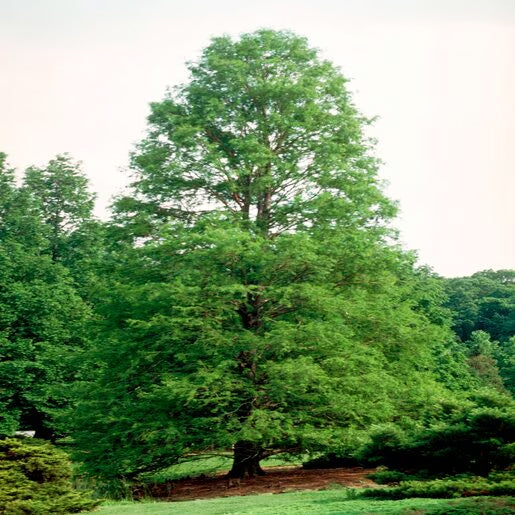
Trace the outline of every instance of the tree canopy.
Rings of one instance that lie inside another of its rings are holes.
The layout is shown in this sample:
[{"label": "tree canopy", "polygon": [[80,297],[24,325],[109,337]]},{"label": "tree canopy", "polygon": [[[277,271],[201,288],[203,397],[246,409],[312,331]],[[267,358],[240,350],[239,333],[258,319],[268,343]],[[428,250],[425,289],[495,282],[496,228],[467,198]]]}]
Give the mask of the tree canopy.
[{"label": "tree canopy", "polygon": [[370,151],[370,142],[363,136],[363,126],[368,122],[356,110],[345,87],[346,80],[332,64],[319,58],[317,52],[309,47],[306,40],[291,33],[262,30],[233,41],[228,37],[215,38],[196,63],[190,65],[191,81],[172,90],[163,101],[151,104],[148,137],[139,145],[132,158],[136,179],[133,185],[136,196],[119,201],[121,209],[164,219],[192,220],[212,210],[221,210],[234,221],[241,222],[268,237],[288,231],[334,223],[355,227],[371,226],[394,215],[394,207],[378,189],[377,162]]}]

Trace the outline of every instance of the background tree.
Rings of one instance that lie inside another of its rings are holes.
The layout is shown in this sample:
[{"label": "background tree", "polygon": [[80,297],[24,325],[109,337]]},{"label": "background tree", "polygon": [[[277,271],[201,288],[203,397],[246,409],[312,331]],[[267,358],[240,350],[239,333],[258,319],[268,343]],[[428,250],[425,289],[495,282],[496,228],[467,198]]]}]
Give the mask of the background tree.
[{"label": "background tree", "polygon": [[30,198],[38,217],[41,221],[44,234],[49,243],[48,248],[53,261],[58,262],[69,270],[74,280],[76,288],[84,300],[94,304],[94,296],[101,280],[99,272],[102,266],[106,244],[105,235],[105,226],[93,216],[95,194],[90,193],[88,181],[79,164],[66,154],[56,156],[43,168],[31,167],[25,171],[22,189]]},{"label": "background tree", "polygon": [[396,207],[381,193],[376,161],[362,130],[367,121],[354,109],[340,72],[308,46],[306,40],[290,33],[262,30],[233,41],[228,37],[216,38],[191,68],[191,81],[152,106],[149,134],[132,157],[136,175],[132,196],[119,199],[113,232],[118,226],[121,252],[113,256],[109,287],[102,302],[97,349],[92,358],[102,368],[95,384],[87,386],[75,414],[75,443],[89,473],[106,477],[128,477],[177,462],[191,453],[234,446],[233,476],[260,473],[259,459],[278,450],[296,453],[339,445],[352,434],[380,421],[437,416],[442,405],[454,398],[435,375],[436,345],[452,340],[444,312],[416,290],[424,281],[413,271],[413,259],[391,243],[395,233],[388,226]]},{"label": "background tree", "polygon": [[454,323],[454,329],[463,342],[468,340],[473,331],[481,330],[487,332],[495,341],[504,342],[515,335],[515,270],[487,270],[478,272],[469,277],[456,278],[444,280],[445,288],[449,296],[447,305],[453,313]]},{"label": "background tree", "polygon": [[515,394],[515,336],[514,336],[504,343],[499,357],[500,369],[500,373],[503,379],[505,387],[513,394]]},{"label": "background tree", "polygon": [[68,404],[69,394],[65,386],[74,379],[77,372],[72,361],[75,350],[83,347],[84,324],[89,314],[89,310],[77,294],[68,271],[60,264],[51,259],[51,244],[48,240],[46,230],[39,217],[39,210],[26,190],[16,187],[13,171],[8,169],[2,156],[0,173],[0,291],[0,435],[12,435],[16,429],[34,429],[38,437],[51,438],[55,435],[57,425],[54,416]]},{"label": "background tree", "polygon": [[[446,304],[452,312],[454,329],[470,354],[470,363],[475,365],[476,374],[480,368],[484,373],[489,369],[489,374],[498,377],[493,381],[499,383],[499,372],[506,387],[513,393],[514,389],[513,373],[514,349],[510,342],[515,336],[515,270],[501,270],[497,271],[487,270],[466,277],[443,280],[444,287],[449,296]],[[479,348],[478,341],[486,342]]]},{"label": "background tree", "polygon": [[80,169],[79,163],[75,163],[69,156],[64,154],[52,159],[45,168],[31,167],[26,170],[24,177],[24,188],[31,196],[35,205],[39,211],[42,219],[48,230],[48,237],[52,259],[56,261],[70,261],[74,248],[72,241],[77,232],[83,229],[84,225],[93,220],[94,195],[88,191],[88,180]]},{"label": "background tree", "polygon": [[492,342],[488,333],[479,330],[471,333],[470,341],[465,342],[469,355],[468,362],[474,373],[481,381],[484,384],[498,389],[504,391],[503,381],[500,375],[498,363],[496,359],[500,356],[500,349],[497,342]]}]

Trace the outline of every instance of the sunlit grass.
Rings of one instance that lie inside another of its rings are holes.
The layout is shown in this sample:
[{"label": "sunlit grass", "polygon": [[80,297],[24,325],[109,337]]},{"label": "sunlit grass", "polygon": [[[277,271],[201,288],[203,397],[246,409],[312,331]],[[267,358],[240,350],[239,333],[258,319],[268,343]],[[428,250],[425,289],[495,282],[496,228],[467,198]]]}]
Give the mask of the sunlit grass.
[{"label": "sunlit grass", "polygon": [[163,515],[171,514],[192,515],[253,514],[297,514],[301,515],[316,514],[342,514],[349,515],[366,513],[370,515],[379,514],[447,513],[467,515],[476,513],[507,514],[515,512],[515,497],[487,498],[472,498],[452,500],[444,499],[407,499],[396,501],[388,501],[349,499],[347,490],[337,490],[300,492],[276,495],[270,494],[175,502],[122,502],[105,504],[96,513],[100,515]]},{"label": "sunlit grass", "polygon": [[[166,469],[143,476],[145,481],[158,483],[190,477],[194,477],[204,475],[209,477],[221,472],[228,472],[232,464],[232,453],[228,452],[214,455],[200,455],[196,457],[192,457],[187,461],[172,466]],[[291,461],[283,456],[279,455],[262,460],[260,464],[264,467],[273,467],[289,465],[300,465],[302,460]]]}]

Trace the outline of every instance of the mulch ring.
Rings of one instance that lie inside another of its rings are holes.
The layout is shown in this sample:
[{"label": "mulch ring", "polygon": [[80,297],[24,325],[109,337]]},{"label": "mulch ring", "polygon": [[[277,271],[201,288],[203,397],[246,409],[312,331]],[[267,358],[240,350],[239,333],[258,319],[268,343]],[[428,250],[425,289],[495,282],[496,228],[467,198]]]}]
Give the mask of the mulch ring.
[{"label": "mulch ring", "polygon": [[281,493],[289,491],[328,489],[337,486],[360,488],[367,487],[378,487],[376,483],[366,477],[376,469],[365,469],[360,467],[329,469],[316,469],[308,470],[301,467],[274,467],[265,469],[267,475],[239,480],[228,480],[223,473],[213,477],[202,476],[194,478],[188,478],[154,485],[136,486],[133,491],[134,498],[150,497],[170,501],[198,499],[267,493]]}]

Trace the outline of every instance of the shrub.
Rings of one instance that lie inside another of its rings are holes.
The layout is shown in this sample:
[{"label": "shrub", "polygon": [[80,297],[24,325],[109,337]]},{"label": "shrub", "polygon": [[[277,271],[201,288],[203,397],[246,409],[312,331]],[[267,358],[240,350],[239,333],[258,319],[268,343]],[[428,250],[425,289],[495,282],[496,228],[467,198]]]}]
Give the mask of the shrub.
[{"label": "shrub", "polygon": [[443,506],[439,506],[434,508],[429,508],[428,511],[424,511],[424,515],[513,515],[515,512],[515,497],[492,498],[488,497],[476,497],[472,498],[461,499],[447,503]]},{"label": "shrub", "polygon": [[494,496],[515,495],[515,477],[511,474],[490,476],[489,478],[474,476],[468,477],[453,477],[442,479],[423,481],[401,481],[399,485],[394,487],[378,489],[367,489],[361,494],[366,497],[394,500],[415,497],[442,498],[467,497],[474,496]]},{"label": "shrub", "polygon": [[370,442],[366,444],[360,449],[358,453],[360,461],[367,465],[385,465],[390,466],[395,464],[395,468],[405,468],[404,465],[408,462],[406,450],[410,447],[408,437],[401,429],[391,425],[384,425],[378,427],[370,433]]},{"label": "shrub", "polygon": [[491,470],[508,468],[514,464],[515,450],[513,442],[515,435],[515,416],[511,413],[493,408],[484,408],[462,416],[446,426],[431,428],[408,435],[403,434],[387,429],[373,433],[369,442],[358,452],[361,463],[371,465],[383,465],[403,471],[415,471],[419,474],[425,472],[427,476],[439,474],[455,474],[469,472],[480,475],[487,475]]},{"label": "shrub", "polygon": [[410,475],[404,473],[399,471],[393,470],[379,470],[366,476],[379,484],[389,484],[398,483],[401,481],[405,481],[415,479],[417,479],[417,477]]},{"label": "shrub", "polygon": [[85,510],[90,510],[100,502],[91,500],[86,492],[79,492],[73,489],[70,479],[71,475],[71,468],[66,454],[48,443],[40,440],[25,438],[19,439],[9,438],[0,441],[0,513],[12,515],[38,515],[76,513]]}]

